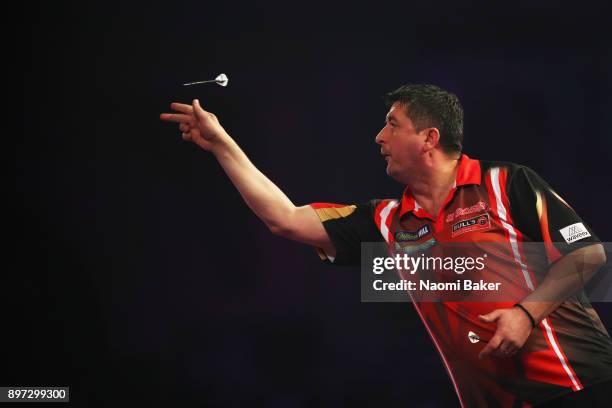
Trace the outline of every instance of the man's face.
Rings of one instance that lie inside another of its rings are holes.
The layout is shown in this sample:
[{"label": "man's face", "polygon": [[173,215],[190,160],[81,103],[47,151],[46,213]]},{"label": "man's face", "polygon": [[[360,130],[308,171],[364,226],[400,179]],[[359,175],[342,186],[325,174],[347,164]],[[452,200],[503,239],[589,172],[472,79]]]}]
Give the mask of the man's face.
[{"label": "man's face", "polygon": [[406,115],[405,108],[398,102],[394,102],[386,116],[385,125],[378,134],[375,139],[376,143],[380,145],[382,154],[387,162],[387,174],[396,180],[405,184],[408,177],[418,171],[423,157],[423,148],[426,138],[426,132],[417,132],[411,120]]}]

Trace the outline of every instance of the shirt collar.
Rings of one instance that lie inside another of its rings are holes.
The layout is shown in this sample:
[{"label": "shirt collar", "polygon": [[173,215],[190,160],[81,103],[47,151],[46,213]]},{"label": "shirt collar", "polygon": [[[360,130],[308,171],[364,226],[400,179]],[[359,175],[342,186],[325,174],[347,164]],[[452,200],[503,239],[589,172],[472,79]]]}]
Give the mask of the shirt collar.
[{"label": "shirt collar", "polygon": [[[459,160],[459,165],[455,182],[452,189],[455,189],[461,186],[473,184],[481,184],[481,169],[479,160],[469,158],[466,154],[462,154]],[[419,205],[415,200],[407,186],[403,192],[399,216],[401,218],[407,213],[413,211],[417,211],[421,209]]]}]

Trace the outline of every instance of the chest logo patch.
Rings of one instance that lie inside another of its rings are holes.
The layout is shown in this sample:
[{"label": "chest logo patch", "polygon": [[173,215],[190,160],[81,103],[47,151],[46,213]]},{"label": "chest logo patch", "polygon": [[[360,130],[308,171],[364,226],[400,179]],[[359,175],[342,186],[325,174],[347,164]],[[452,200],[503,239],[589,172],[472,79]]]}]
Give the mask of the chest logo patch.
[{"label": "chest logo patch", "polygon": [[397,231],[395,234],[395,242],[409,242],[416,241],[428,234],[431,233],[431,226],[432,225],[428,224],[418,229],[413,231]]},{"label": "chest logo patch", "polygon": [[479,212],[487,211],[489,208],[488,204],[481,200],[474,205],[468,207],[462,208],[458,208],[446,216],[446,222],[451,222],[459,217]]},{"label": "chest logo patch", "polygon": [[395,249],[398,253],[403,253],[409,256],[413,257],[422,254],[427,251],[435,245],[436,245],[437,241],[433,237],[428,240],[422,243],[411,244],[407,244],[403,246],[396,242],[394,243]]},{"label": "chest logo patch", "polygon": [[454,237],[470,232],[487,229],[491,228],[489,216],[488,214],[483,214],[478,216],[468,219],[460,221],[452,225],[452,237]]}]

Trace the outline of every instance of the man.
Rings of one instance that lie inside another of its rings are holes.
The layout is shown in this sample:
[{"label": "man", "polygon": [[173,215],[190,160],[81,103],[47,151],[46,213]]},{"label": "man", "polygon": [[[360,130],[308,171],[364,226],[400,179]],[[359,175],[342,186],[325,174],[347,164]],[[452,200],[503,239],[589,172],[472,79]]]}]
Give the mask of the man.
[{"label": "man", "polygon": [[[473,302],[413,302],[441,356],[462,406],[529,406],[551,401],[558,403],[577,390],[583,400],[596,397],[603,383],[612,380],[612,340],[581,290],[582,286],[605,262],[605,253],[594,233],[560,197],[531,169],[513,164],[479,161],[462,154],[463,128],[463,110],[457,96],[431,85],[406,85],[386,95],[388,110],[384,126],[375,139],[387,164],[387,174],[406,187],[400,200],[373,200],[365,204],[347,205],[320,203],[297,207],[264,175],[257,169],[223,128],[214,114],[203,110],[197,99],[190,105],[174,103],[170,107],[180,113],[160,115],[162,120],[178,122],[184,140],[193,142],[214,155],[251,209],[275,234],[314,246],[325,261],[337,264],[359,264],[361,242],[385,241],[396,254],[416,247],[436,248],[441,243],[498,243],[502,249],[490,257],[491,271],[513,291],[515,301]],[[524,251],[529,242],[545,243],[546,255],[538,256]],[[466,336],[478,333],[478,340]]]}]

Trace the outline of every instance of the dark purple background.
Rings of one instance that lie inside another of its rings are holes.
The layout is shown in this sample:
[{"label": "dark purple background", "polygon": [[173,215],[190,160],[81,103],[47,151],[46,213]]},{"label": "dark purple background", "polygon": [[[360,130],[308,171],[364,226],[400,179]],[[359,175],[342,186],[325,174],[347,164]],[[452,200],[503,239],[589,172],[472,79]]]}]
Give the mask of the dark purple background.
[{"label": "dark purple background", "polygon": [[[315,201],[352,202],[401,194],[402,187],[388,178],[374,138],[387,113],[380,96],[407,82],[431,82],[457,93],[465,108],[465,152],[476,158],[513,161],[534,167],[593,226],[602,240],[612,241],[609,170],[612,123],[612,64],[605,9],[519,5],[490,9],[477,4],[398,6],[383,3],[366,7],[323,5],[246,6],[192,1],[131,5],[108,1],[97,5],[69,2],[27,6],[17,36],[25,43],[22,64],[24,95],[23,129],[16,146],[15,221],[12,280],[4,289],[12,305],[7,333],[16,360],[5,367],[6,385],[71,385],[73,406],[116,405],[119,398],[174,405],[295,407],[356,405],[433,407],[459,404],[438,355],[410,304],[361,304],[359,270],[323,266],[310,248],[274,237],[248,209],[214,160],[206,153],[182,141],[176,127],[157,119],[173,100],[187,102],[196,97],[218,117],[259,168],[298,205]],[[230,77],[229,86],[179,87],[182,82],[212,78],[222,71]],[[612,306],[596,305],[609,329],[612,325]]]}]

